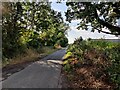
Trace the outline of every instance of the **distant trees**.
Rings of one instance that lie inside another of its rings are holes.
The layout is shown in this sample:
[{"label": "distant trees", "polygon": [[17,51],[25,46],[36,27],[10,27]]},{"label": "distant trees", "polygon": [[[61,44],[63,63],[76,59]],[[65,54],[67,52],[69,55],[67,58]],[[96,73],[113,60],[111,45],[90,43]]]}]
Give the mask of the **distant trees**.
[{"label": "distant trees", "polygon": [[[12,57],[16,54],[18,53],[22,53],[27,47],[40,48],[43,46],[53,46],[57,43],[61,45],[66,46],[68,42],[68,41],[65,35],[67,30],[70,27],[65,23],[64,22],[60,12],[55,11],[52,9],[51,8],[51,3],[49,2],[3,2],[2,4],[3,10],[2,21],[2,25],[3,35],[2,33],[3,41],[3,48],[2,46],[3,52],[3,56],[6,57]],[[58,43],[58,42],[60,39],[60,42]]]},{"label": "distant trees", "polygon": [[[115,36],[120,35],[120,28],[117,24],[116,20],[119,19],[120,19],[120,1],[116,2],[102,2],[98,1],[100,2],[67,2],[66,4],[68,7],[68,9],[66,13],[67,21],[71,22],[71,20],[80,19],[80,23],[78,27],[78,29],[83,28],[81,29],[88,30],[89,26],[93,27],[92,28],[91,30],[93,33],[96,29],[98,32],[102,32],[108,34],[117,35]],[[106,28],[110,31],[103,31],[102,28]]]}]

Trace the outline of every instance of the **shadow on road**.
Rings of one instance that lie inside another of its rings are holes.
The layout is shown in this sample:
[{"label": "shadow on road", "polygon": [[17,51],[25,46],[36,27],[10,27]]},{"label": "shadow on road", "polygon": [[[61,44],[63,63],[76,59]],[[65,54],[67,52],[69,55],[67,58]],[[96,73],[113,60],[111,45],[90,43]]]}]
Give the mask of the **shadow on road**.
[{"label": "shadow on road", "polygon": [[60,50],[59,50],[52,54],[47,56],[44,58],[36,62],[35,62],[27,67],[21,71],[12,75],[7,79],[3,81],[3,88],[56,88],[61,87],[59,83],[60,79],[61,68],[62,66],[61,67],[62,61],[62,57],[64,56],[65,52],[66,49],[62,49]]}]

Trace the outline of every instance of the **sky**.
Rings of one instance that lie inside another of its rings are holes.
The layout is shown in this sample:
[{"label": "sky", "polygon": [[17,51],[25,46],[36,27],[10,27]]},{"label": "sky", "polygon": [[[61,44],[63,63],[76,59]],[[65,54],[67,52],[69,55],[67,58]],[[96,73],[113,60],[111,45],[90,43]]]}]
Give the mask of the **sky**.
[{"label": "sky", "polygon": [[[118,37],[116,37],[113,35],[106,34],[102,33],[98,33],[96,30],[94,33],[89,30],[88,31],[82,30],[78,30],[76,29],[77,25],[78,22],[79,24],[79,20],[75,20],[70,23],[69,24],[70,28],[67,33],[69,33],[65,36],[67,36],[69,43],[73,43],[75,39],[75,38],[79,38],[81,35],[83,39],[91,38],[94,39],[104,38],[107,39],[118,39]],[[63,18],[66,23],[65,19],[66,19],[64,11],[65,13],[67,11],[67,7],[65,3],[65,2],[60,3],[52,2],[51,6],[53,10],[54,9],[56,11],[62,12],[61,13]]]}]

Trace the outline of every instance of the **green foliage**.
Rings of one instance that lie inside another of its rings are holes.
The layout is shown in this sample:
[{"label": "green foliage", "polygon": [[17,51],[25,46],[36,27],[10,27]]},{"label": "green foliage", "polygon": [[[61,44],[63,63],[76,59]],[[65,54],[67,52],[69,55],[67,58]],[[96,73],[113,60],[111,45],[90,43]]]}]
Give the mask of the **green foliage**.
[{"label": "green foliage", "polygon": [[32,40],[28,42],[28,46],[30,46],[37,49],[38,48],[42,47],[42,45],[40,41],[40,39],[32,39]]},{"label": "green foliage", "polygon": [[111,49],[106,48],[108,49],[105,50],[108,57],[111,61],[111,63],[112,63],[110,67],[107,68],[108,73],[111,79],[111,81],[112,81],[117,84],[117,85],[120,89],[119,85],[120,87],[120,77],[119,79],[120,75],[120,72],[119,74],[120,70],[120,44],[113,44],[115,45],[111,48],[112,47],[108,47]]},{"label": "green foliage", "polygon": [[64,59],[67,59],[72,56],[72,52],[67,52],[67,53],[64,57]]},{"label": "green foliage", "polygon": [[[120,35],[120,27],[115,25],[117,24],[116,20],[120,18],[120,14],[119,11],[120,13],[119,7],[120,9],[120,1],[116,2],[103,2],[105,1],[101,2],[97,1],[96,2],[92,1],[90,2],[66,2],[66,4],[68,7],[66,14],[66,20],[70,22],[73,20],[80,20],[79,24],[78,22],[78,27],[77,29],[88,30],[90,25],[92,27],[91,32],[94,32],[96,29],[99,33],[102,32],[107,34]],[[103,30],[101,29],[105,27],[106,29],[107,27],[110,32],[103,31]],[[102,19],[100,18],[101,16],[102,18]]]},{"label": "green foliage", "polygon": [[69,63],[68,63],[64,66],[64,70],[68,72],[72,71],[71,70],[71,67]]},{"label": "green foliage", "polygon": [[[113,82],[120,88],[119,85],[120,87],[120,72],[119,74],[120,70],[120,44],[119,42],[115,42],[105,41],[103,39],[99,40],[88,40],[84,41],[86,40],[81,41],[80,39],[76,39],[76,41],[72,44],[68,46],[66,57],[70,52],[70,56],[73,56],[71,57],[78,60],[78,62],[83,63],[85,63],[89,61],[88,59],[86,62],[87,57],[85,56],[90,54],[88,53],[91,52],[94,50],[94,52],[95,52],[97,56],[93,56],[92,55],[92,60],[94,64],[97,61],[98,57],[99,56],[100,57],[102,56],[100,56],[98,55],[103,54],[106,58],[107,56],[107,58],[109,65],[106,63],[105,63],[102,65],[107,73],[108,73],[109,76],[107,77],[111,77],[109,79]],[[71,70],[73,70],[68,68],[70,67],[74,67],[74,65],[69,63],[72,62],[69,60],[71,59],[66,59],[68,60],[64,61],[64,65],[67,71]],[[69,67],[68,65],[69,64]]]},{"label": "green foliage", "polygon": [[2,45],[3,55],[3,61],[5,57],[6,58],[12,58],[18,54],[20,53],[24,53],[24,50],[25,52],[27,48],[31,48],[39,49],[43,47],[41,46],[53,46],[57,43],[62,46],[67,46],[68,40],[65,35],[68,28],[69,27],[68,24],[64,23],[60,12],[55,11],[52,9],[51,8],[51,3],[49,2],[44,3],[42,2],[2,2],[3,6],[2,23],[2,31],[3,29],[2,35],[3,41]]},{"label": "green foliage", "polygon": [[[68,44],[68,40],[65,36],[63,37],[59,37],[61,38],[57,40],[56,44],[62,46],[62,47],[66,47]],[[64,34],[63,33],[63,35],[64,35]]]}]

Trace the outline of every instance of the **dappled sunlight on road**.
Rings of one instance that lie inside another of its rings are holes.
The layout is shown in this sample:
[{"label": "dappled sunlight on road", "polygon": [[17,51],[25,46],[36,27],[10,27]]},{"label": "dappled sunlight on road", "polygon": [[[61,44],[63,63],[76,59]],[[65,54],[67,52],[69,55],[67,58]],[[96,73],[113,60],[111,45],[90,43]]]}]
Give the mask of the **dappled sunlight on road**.
[{"label": "dappled sunlight on road", "polygon": [[47,64],[46,61],[38,61],[34,63],[39,64],[43,64],[41,65],[45,64],[46,65]]},{"label": "dappled sunlight on road", "polygon": [[61,49],[63,50],[58,50],[58,51],[36,62],[35,62],[19,72],[12,75],[7,79],[3,81],[3,88],[56,88],[60,87],[60,82],[59,84],[60,78],[61,69],[62,65],[61,67],[62,61],[62,57],[63,57],[65,53],[65,49]]},{"label": "dappled sunlight on road", "polygon": [[54,60],[47,60],[48,63],[60,64],[64,63],[62,61]]}]

